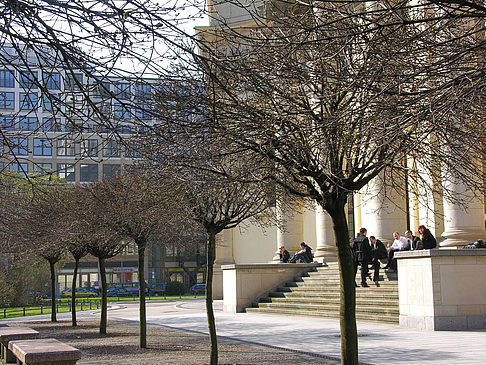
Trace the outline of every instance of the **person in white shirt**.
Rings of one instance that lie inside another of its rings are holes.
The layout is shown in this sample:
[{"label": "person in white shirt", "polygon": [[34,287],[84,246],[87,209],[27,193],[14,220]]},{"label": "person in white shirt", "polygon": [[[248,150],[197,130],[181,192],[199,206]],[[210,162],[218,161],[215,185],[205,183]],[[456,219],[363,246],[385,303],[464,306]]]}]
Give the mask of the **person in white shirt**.
[{"label": "person in white shirt", "polygon": [[401,236],[398,232],[394,232],[393,235],[394,239],[393,244],[388,246],[388,262],[384,269],[388,269],[396,271],[397,267],[396,260],[394,256],[395,251],[402,251],[407,249],[408,247],[407,239],[406,238]]}]

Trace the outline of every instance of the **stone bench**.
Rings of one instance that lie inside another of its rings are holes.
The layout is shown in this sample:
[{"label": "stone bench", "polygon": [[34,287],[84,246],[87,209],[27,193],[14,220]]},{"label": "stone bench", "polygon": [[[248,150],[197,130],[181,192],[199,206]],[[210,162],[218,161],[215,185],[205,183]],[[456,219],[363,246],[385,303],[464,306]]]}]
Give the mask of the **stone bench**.
[{"label": "stone bench", "polygon": [[63,343],[55,339],[37,339],[35,340],[22,340],[10,341],[8,345],[9,349],[17,359],[17,365],[68,365],[75,364],[81,357],[81,351],[69,345]]},{"label": "stone bench", "polygon": [[13,326],[11,327],[0,327],[0,339],[1,357],[8,363],[16,363],[16,358],[8,348],[9,342],[13,340],[26,340],[35,339],[39,338],[39,333],[35,330],[28,327]]}]

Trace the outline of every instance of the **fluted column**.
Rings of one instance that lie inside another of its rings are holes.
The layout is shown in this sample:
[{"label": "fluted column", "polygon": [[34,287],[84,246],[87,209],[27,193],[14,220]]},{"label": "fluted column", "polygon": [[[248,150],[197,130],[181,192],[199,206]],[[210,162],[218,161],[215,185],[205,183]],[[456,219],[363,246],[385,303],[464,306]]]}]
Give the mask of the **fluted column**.
[{"label": "fluted column", "polygon": [[303,202],[300,201],[289,204],[278,200],[276,208],[277,218],[277,241],[276,254],[273,259],[273,261],[279,261],[279,248],[284,245],[291,255],[292,256],[296,251],[300,250],[300,244],[304,239],[304,219]]},{"label": "fluted column", "polygon": [[333,262],[337,261],[336,241],[333,229],[333,225],[332,220],[328,213],[323,210],[320,205],[316,204],[316,243],[317,245],[315,253],[315,257],[316,261],[323,262]]},{"label": "fluted column", "polygon": [[[361,225],[367,229],[368,237],[372,235],[384,242],[389,242],[393,240],[392,235],[395,230],[402,234],[406,231],[406,199],[405,194],[385,185],[385,179],[390,177],[386,177],[381,173],[360,191],[359,197],[360,201],[356,203],[357,208],[360,209]],[[356,227],[357,232],[361,227]],[[400,183],[395,180],[394,184]],[[403,184],[405,187],[405,180]]]},{"label": "fluted column", "polygon": [[426,226],[436,238],[440,236],[444,230],[444,212],[442,192],[442,180],[439,167],[435,173],[431,173],[430,169],[425,168],[411,157],[408,162],[409,171],[409,182],[408,186],[409,190],[410,227],[414,235],[418,236],[418,227],[422,225]]},{"label": "fluted column", "polygon": [[440,248],[459,248],[478,239],[486,239],[483,198],[475,195],[476,192],[466,188],[463,184],[457,181],[450,179],[444,181],[445,190],[453,192],[453,200],[444,198],[444,231],[441,236],[446,239],[440,243]]}]

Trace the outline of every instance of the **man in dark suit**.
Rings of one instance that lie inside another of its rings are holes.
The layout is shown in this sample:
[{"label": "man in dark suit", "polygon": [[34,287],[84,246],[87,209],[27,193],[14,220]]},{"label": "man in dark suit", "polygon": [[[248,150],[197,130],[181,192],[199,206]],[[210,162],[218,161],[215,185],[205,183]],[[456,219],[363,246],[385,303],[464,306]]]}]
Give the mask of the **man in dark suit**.
[{"label": "man in dark suit", "polygon": [[371,250],[368,238],[366,236],[367,230],[361,227],[359,236],[355,238],[353,248],[355,261],[354,262],[355,276],[357,272],[357,268],[360,263],[361,267],[361,283],[362,287],[368,287],[368,284],[366,282],[366,278],[368,274],[368,265],[372,258],[371,254]]},{"label": "man in dark suit", "polygon": [[413,235],[412,231],[408,230],[405,232],[405,236],[407,240],[409,247],[410,250],[414,250],[423,249],[421,241],[419,237]]},{"label": "man in dark suit", "polygon": [[374,272],[373,281],[378,284],[379,277],[380,261],[378,260],[387,258],[387,251],[385,246],[381,241],[376,239],[374,236],[370,236],[369,241],[370,239],[371,245],[370,244],[371,249],[372,265]]}]

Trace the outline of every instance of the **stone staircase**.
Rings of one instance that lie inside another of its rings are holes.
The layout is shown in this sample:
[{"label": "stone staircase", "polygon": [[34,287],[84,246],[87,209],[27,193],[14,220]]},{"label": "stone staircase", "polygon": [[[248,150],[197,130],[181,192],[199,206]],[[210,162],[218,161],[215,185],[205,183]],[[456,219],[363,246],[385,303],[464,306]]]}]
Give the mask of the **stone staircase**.
[{"label": "stone staircase", "polygon": [[[290,281],[270,292],[268,296],[260,299],[254,308],[246,308],[247,312],[267,313],[291,315],[301,315],[331,318],[339,318],[340,288],[338,263],[330,263],[325,267],[319,267],[294,281]],[[379,287],[368,279],[369,288],[356,287],[356,316],[358,320],[397,323],[399,318],[398,283],[396,273],[390,273],[380,270]],[[356,282],[360,283],[360,273],[358,269]],[[370,270],[371,275],[374,270]]]}]

